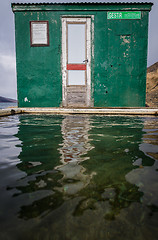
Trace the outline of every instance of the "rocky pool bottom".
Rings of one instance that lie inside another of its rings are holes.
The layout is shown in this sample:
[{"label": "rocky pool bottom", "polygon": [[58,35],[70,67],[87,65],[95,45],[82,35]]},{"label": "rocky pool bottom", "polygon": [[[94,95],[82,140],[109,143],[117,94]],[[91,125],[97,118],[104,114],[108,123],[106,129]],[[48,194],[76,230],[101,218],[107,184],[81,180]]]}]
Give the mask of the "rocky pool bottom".
[{"label": "rocky pool bottom", "polygon": [[0,118],[0,240],[44,240],[124,240],[158,240],[158,117],[95,116],[83,115],[69,115],[65,116],[53,115],[17,115]]}]

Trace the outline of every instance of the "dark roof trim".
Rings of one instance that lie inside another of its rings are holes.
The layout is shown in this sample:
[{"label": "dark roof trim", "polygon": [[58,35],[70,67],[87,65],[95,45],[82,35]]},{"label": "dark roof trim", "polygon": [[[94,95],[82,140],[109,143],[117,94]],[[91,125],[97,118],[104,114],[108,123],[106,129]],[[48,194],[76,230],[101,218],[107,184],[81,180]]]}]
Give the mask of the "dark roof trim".
[{"label": "dark roof trim", "polygon": [[117,3],[111,2],[113,3],[107,2],[91,2],[87,1],[89,2],[61,2],[41,3],[12,3],[12,8],[13,12],[20,11],[79,11],[77,10],[86,11],[107,11],[111,10],[118,11],[122,10],[125,11],[130,10],[135,11],[139,10],[140,11],[150,11],[153,4],[154,3],[149,3],[145,2],[141,3],[127,2],[129,3],[121,2]]},{"label": "dark roof trim", "polygon": [[84,1],[80,2],[76,1],[62,2],[61,1],[49,2],[33,3],[21,3],[19,2],[15,3],[11,3],[11,5],[66,5],[83,4],[94,4],[99,5],[97,4],[101,5],[99,4],[108,5],[139,5],[146,4],[153,5],[153,3],[151,2],[109,2],[99,1],[95,1],[91,0],[93,1]]}]

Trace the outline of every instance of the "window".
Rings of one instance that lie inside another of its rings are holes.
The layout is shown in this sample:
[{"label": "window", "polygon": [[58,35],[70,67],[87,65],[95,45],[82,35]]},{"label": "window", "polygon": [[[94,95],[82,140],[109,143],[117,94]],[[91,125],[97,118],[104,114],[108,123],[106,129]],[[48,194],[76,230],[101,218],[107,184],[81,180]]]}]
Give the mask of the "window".
[{"label": "window", "polygon": [[31,21],[30,24],[30,36],[31,46],[49,46],[49,26],[48,21]]}]

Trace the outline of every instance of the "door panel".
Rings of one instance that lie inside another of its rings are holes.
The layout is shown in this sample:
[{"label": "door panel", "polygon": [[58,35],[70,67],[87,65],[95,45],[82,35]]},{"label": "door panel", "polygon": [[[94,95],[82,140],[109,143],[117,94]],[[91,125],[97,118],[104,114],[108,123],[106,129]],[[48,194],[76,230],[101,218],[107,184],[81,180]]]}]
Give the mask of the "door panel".
[{"label": "door panel", "polygon": [[85,46],[86,48],[85,39],[86,39],[85,32],[85,23],[82,24],[68,23],[67,28],[68,26],[68,63],[83,63],[83,60],[85,60]]},{"label": "door panel", "polygon": [[85,71],[83,70],[69,70],[68,73],[68,85],[85,85]]},{"label": "door panel", "polygon": [[63,18],[62,21],[62,76],[63,82],[62,80],[63,88],[62,86],[63,96],[63,106],[70,107],[88,107],[90,104],[90,85],[91,79],[90,81],[91,71],[90,66],[91,58],[90,39],[91,41],[90,34],[90,18]]},{"label": "door panel", "polygon": [[67,106],[70,107],[85,107],[86,105],[86,99],[85,94],[86,96],[86,90],[85,86],[78,87],[74,86],[70,86],[72,87],[67,87]]}]

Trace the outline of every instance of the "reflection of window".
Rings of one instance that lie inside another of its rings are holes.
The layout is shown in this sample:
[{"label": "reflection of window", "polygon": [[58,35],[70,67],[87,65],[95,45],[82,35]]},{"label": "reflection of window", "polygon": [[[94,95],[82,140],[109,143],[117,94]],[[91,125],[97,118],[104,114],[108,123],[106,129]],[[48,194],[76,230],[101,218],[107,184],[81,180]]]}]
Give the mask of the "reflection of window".
[{"label": "reflection of window", "polygon": [[31,21],[30,24],[30,36],[31,46],[49,46],[49,26],[48,21]]}]

